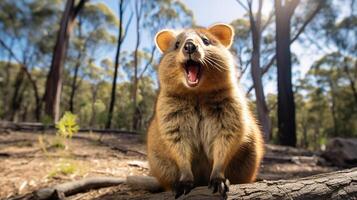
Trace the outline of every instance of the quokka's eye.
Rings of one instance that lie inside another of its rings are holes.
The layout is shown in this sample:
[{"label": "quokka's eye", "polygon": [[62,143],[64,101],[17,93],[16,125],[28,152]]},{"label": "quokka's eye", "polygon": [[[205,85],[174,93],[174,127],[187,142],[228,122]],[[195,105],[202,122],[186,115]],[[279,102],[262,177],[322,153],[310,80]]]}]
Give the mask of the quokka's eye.
[{"label": "quokka's eye", "polygon": [[178,40],[175,44],[175,49],[177,49],[178,48],[180,43],[179,42]]},{"label": "quokka's eye", "polygon": [[207,46],[210,45],[210,41],[206,38],[202,38],[203,43]]}]

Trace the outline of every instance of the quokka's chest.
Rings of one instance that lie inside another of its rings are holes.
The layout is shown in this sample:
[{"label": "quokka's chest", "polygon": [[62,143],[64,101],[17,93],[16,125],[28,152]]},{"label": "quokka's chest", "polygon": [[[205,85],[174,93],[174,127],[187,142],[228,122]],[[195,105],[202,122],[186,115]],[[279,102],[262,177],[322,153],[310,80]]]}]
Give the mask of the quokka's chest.
[{"label": "quokka's chest", "polygon": [[181,132],[181,134],[188,134],[203,135],[208,132],[215,131],[219,131],[224,129],[230,131],[235,131],[239,125],[241,116],[239,105],[233,99],[227,98],[223,98],[223,99],[212,101],[207,100],[202,102],[198,101],[192,101],[178,102],[172,101],[170,106],[166,106],[161,108],[158,113],[159,120],[166,132],[170,133],[177,132]]}]

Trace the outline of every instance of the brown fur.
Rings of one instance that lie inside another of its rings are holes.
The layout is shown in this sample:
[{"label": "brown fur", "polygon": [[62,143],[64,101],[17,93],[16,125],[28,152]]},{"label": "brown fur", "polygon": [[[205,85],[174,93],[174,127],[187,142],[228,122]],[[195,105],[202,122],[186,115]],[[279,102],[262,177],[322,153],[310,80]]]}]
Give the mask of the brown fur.
[{"label": "brown fur", "polygon": [[[207,29],[189,29],[175,35],[169,45],[171,49],[164,49],[164,54],[158,69],[160,84],[160,89],[153,118],[149,127],[147,142],[149,164],[152,175],[156,177],[165,189],[171,189],[176,182],[187,180],[192,180],[195,186],[207,185],[212,178],[227,178],[232,183],[248,183],[255,180],[263,154],[263,143],[260,131],[255,119],[248,107],[244,93],[239,90],[235,76],[233,59],[228,49],[230,45],[223,45],[220,40]],[[192,89],[185,84],[185,72],[181,63],[185,56],[182,52],[182,43],[178,49],[174,48],[176,41],[184,41],[186,32],[193,32],[194,41],[199,47],[205,56],[216,57],[215,62],[220,68],[216,66],[211,62],[204,66],[203,73],[199,85]],[[209,38],[211,46],[206,46],[194,34]]]}]

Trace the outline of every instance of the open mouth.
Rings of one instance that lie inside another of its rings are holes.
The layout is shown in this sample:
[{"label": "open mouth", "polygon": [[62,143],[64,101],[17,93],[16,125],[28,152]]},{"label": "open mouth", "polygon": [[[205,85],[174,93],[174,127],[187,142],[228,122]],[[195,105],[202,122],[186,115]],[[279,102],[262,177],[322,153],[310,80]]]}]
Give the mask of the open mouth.
[{"label": "open mouth", "polygon": [[188,60],[184,65],[185,70],[186,74],[186,78],[187,82],[190,87],[194,87],[197,86],[200,80],[201,72],[201,63],[197,62],[193,60]]}]

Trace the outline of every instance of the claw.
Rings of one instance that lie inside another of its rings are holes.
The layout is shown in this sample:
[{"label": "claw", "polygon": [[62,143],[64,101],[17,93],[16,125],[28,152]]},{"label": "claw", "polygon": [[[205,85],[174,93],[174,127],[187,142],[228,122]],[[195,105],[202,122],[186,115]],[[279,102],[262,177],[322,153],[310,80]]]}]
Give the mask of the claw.
[{"label": "claw", "polygon": [[189,193],[194,187],[194,185],[193,181],[177,181],[179,182],[175,183],[173,188],[174,190],[175,195],[175,199],[179,198],[181,195],[185,194],[185,195]]},{"label": "claw", "polygon": [[220,192],[218,193],[225,199],[227,198],[227,194],[226,194],[229,190],[229,183],[228,179],[220,178],[214,178],[212,179],[211,179],[208,187],[211,189],[212,189],[212,193]]}]

